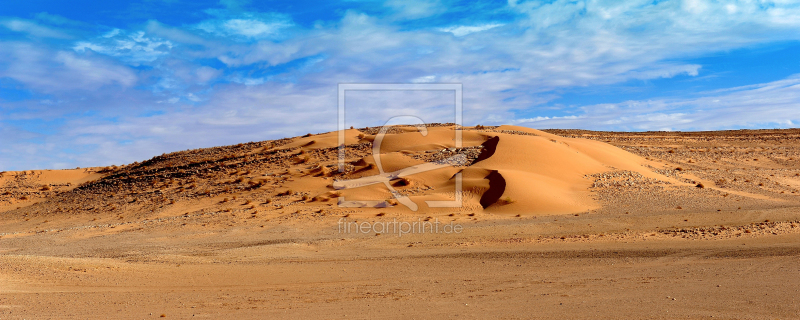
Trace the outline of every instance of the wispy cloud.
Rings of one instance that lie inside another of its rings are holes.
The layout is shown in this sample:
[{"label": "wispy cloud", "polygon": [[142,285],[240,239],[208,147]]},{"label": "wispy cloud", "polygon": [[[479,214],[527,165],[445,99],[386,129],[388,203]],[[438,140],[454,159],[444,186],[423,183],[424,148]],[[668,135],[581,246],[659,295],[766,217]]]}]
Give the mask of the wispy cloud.
[{"label": "wispy cloud", "polygon": [[41,92],[54,94],[71,90],[94,90],[107,85],[117,85],[129,88],[137,82],[137,74],[127,67],[95,55],[80,55],[66,51],[55,51],[48,48],[27,43],[13,42],[0,42],[0,58],[8,65],[0,70],[0,77],[6,77],[15,80]]},{"label": "wispy cloud", "polygon": [[126,62],[138,63],[154,61],[159,57],[168,54],[174,45],[171,41],[158,38],[145,36],[145,32],[141,31],[131,33],[127,33],[119,29],[114,29],[90,41],[82,41],[76,42],[72,49],[78,52],[83,52],[88,49],[103,54],[123,58]]},{"label": "wispy cloud", "polygon": [[516,123],[542,128],[583,128],[599,130],[712,130],[722,128],[785,128],[800,125],[800,74],[782,80],[706,93],[696,98],[684,98],[678,97],[639,101],[627,101],[618,103],[582,106],[580,114],[558,117],[541,117],[515,120]]},{"label": "wispy cloud", "polygon": [[454,26],[442,28],[438,29],[445,32],[449,32],[458,37],[464,36],[472,33],[479,32],[491,29],[502,26],[504,24],[499,24],[493,23],[495,24],[487,24],[472,26]]},{"label": "wispy cloud", "polygon": [[34,37],[49,38],[68,39],[72,37],[65,33],[55,29],[40,25],[34,22],[27,20],[14,18],[12,19],[6,19],[0,20],[0,25],[12,31],[25,33]]},{"label": "wispy cloud", "polygon": [[197,29],[219,36],[236,38],[248,40],[273,38],[279,36],[282,30],[293,26],[291,19],[285,15],[276,13],[232,13],[225,10],[208,10],[207,12],[216,17],[214,18],[205,20],[196,25]]}]

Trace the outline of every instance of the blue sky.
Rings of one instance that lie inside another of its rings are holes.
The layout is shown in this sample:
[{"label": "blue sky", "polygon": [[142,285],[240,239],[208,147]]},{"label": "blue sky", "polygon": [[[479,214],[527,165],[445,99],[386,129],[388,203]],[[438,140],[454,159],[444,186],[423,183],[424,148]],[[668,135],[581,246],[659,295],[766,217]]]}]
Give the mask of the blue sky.
[{"label": "blue sky", "polygon": [[[83,167],[130,163],[171,151],[270,139],[336,130],[337,83],[463,83],[465,124],[513,124],[539,128],[579,128],[599,130],[701,130],[796,127],[800,119],[800,5],[792,1],[448,1],[444,0],[372,1],[206,1],[152,0],[124,2],[27,0],[2,4],[0,16],[0,170]],[[376,125],[399,109],[426,114],[426,121],[448,121],[447,96],[397,96],[374,94],[351,99],[362,104],[350,106],[347,123],[358,126]]]}]

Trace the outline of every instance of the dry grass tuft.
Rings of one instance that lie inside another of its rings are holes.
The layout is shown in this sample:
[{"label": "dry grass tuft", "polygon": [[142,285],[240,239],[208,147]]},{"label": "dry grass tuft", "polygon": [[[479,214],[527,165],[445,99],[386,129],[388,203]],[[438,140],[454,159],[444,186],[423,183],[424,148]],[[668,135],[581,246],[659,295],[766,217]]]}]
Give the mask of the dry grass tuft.
[{"label": "dry grass tuft", "polygon": [[499,199],[496,203],[499,205],[506,205],[511,204],[516,202],[516,201],[509,197],[504,197],[506,198]]}]

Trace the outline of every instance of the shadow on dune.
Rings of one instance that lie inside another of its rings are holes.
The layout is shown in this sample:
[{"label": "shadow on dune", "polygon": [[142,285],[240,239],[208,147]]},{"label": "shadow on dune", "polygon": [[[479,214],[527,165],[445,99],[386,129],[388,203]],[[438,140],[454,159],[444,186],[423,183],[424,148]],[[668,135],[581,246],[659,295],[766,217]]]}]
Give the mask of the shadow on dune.
[{"label": "shadow on dune", "polygon": [[489,188],[482,196],[480,200],[481,206],[485,209],[491,205],[497,202],[503,194],[505,190],[506,186],[506,182],[502,175],[497,171],[493,171],[484,178],[489,180]]},{"label": "shadow on dune", "polygon": [[[490,188],[481,196],[480,202],[481,206],[485,209],[498,201],[505,191],[506,186],[506,182],[502,175],[497,171],[495,170],[490,172],[484,179],[490,180],[489,181]],[[496,136],[484,142],[482,150],[479,156],[473,163],[474,164],[489,158],[495,154],[497,146],[499,142],[499,136]]]},{"label": "shadow on dune", "polygon": [[482,144],[483,147],[481,152],[473,163],[474,164],[489,158],[495,153],[497,146],[499,142],[499,136],[494,136],[496,137],[491,138],[483,143]]}]

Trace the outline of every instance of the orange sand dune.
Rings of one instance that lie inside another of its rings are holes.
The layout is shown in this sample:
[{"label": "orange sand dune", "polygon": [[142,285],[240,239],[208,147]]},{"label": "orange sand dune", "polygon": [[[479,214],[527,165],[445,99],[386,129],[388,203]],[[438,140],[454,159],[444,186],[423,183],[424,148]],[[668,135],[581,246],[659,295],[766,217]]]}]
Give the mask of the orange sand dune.
[{"label": "orange sand dune", "polygon": [[[432,187],[434,191],[409,197],[426,210],[436,210],[424,205],[426,200],[454,200],[456,173],[462,173],[463,187],[467,194],[464,206],[470,210],[479,208],[498,213],[531,214],[538,215],[575,213],[597,208],[598,204],[590,198],[589,188],[593,181],[586,176],[613,170],[625,170],[637,172],[646,177],[677,182],[667,177],[655,173],[643,166],[647,161],[626,151],[602,142],[576,138],[565,138],[533,129],[513,126],[501,126],[490,132],[462,130],[463,147],[483,146],[480,156],[473,164],[456,170],[451,166],[443,166],[439,169],[408,175],[401,170],[422,163],[411,158],[406,153],[436,151],[455,147],[454,127],[437,127],[428,129],[427,135],[412,131],[386,134],[381,145],[381,162],[386,178],[401,175],[415,184]],[[340,183],[344,189],[353,189],[345,193],[345,198],[391,197],[391,192],[380,184],[372,184],[372,189],[378,188],[383,191],[371,190],[357,183]],[[359,172],[359,176],[376,176],[381,172],[376,168],[369,168]],[[356,162],[364,167],[375,162],[371,154]]]}]

